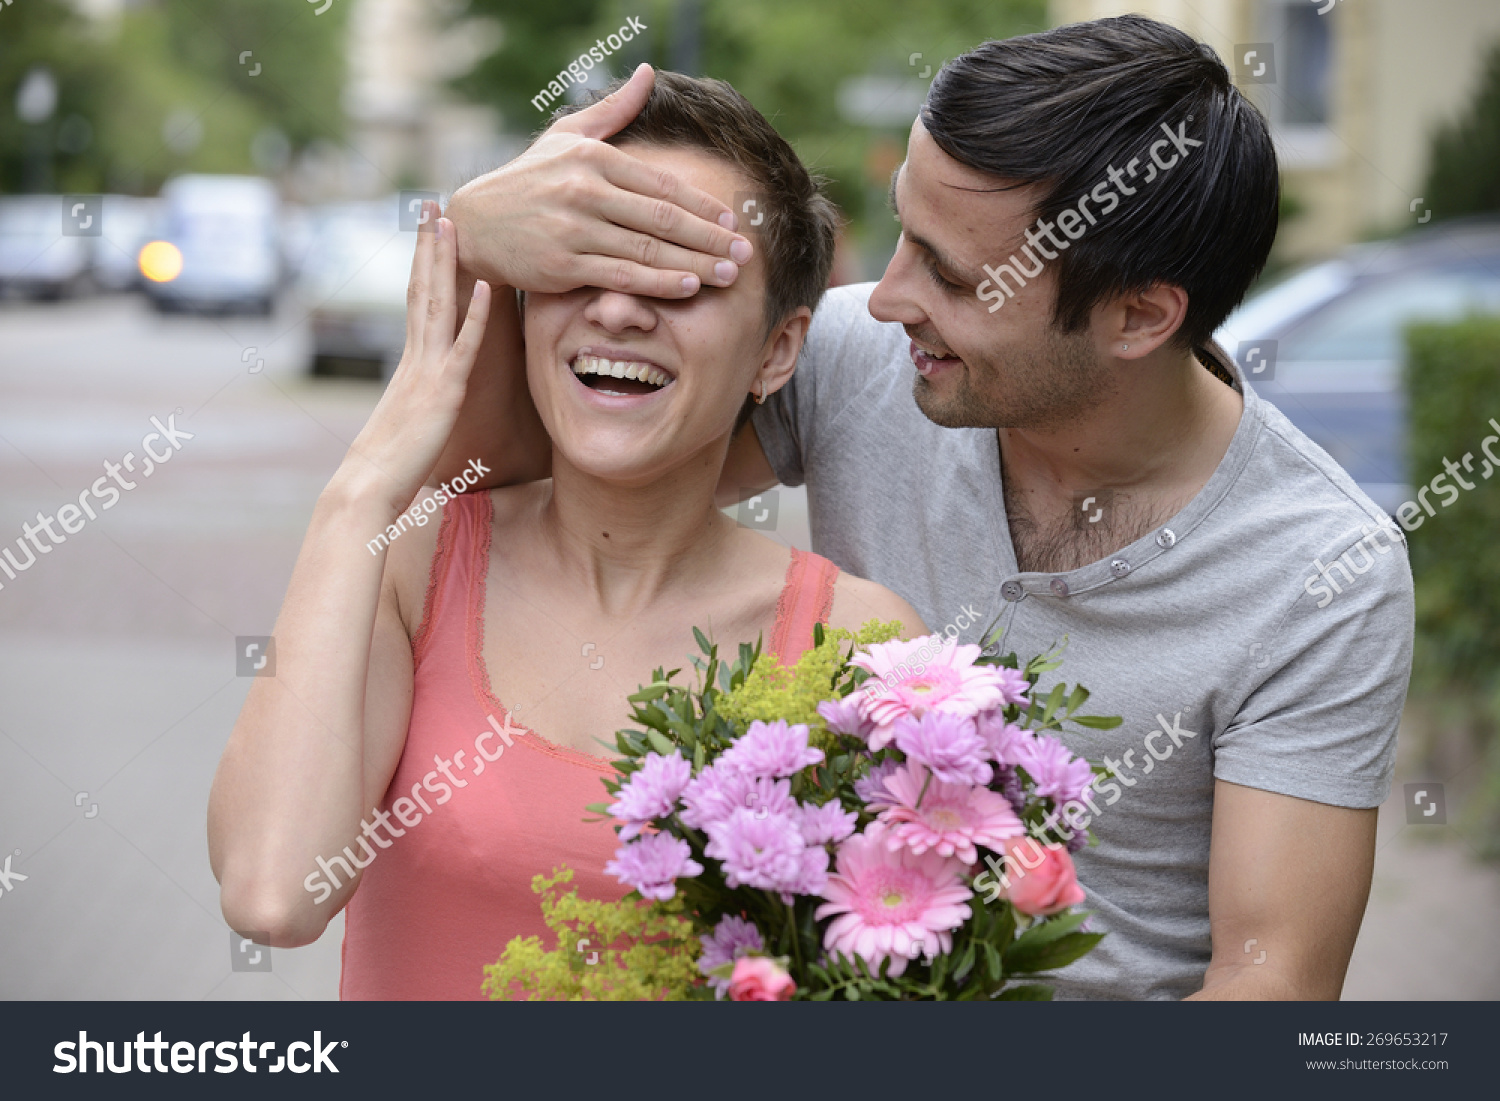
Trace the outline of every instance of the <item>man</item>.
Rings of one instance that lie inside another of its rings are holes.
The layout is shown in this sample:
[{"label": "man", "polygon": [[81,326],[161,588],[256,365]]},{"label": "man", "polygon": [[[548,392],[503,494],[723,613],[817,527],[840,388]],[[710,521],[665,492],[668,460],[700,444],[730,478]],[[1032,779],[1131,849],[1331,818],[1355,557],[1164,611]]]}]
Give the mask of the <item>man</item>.
[{"label": "man", "polygon": [[[947,65],[935,79],[891,191],[903,237],[879,285],[833,289],[817,312],[797,371],[736,440],[721,486],[726,504],[777,483],[808,485],[813,546],[843,567],[898,591],[933,625],[970,621],[967,642],[998,618],[1002,649],[1030,656],[1068,639],[1062,676],[1092,689],[1091,711],[1124,716],[1117,730],[1068,732],[1069,748],[1109,767],[1088,807],[1069,811],[1065,828],[1091,829],[1099,841],[1076,857],[1101,947],[1061,975],[1060,998],[1338,998],[1369,890],[1377,808],[1387,795],[1411,659],[1412,595],[1405,549],[1389,520],[1330,458],[1259,397],[1210,337],[1262,268],[1275,234],[1279,182],[1268,130],[1210,50],[1160,22],[1125,16],[983,45]],[[730,212],[668,178],[644,178],[600,140],[637,110],[650,77],[639,73],[616,95],[554,128],[525,158],[460,190],[451,207],[467,267],[515,286],[604,285],[672,298],[731,281],[748,245]],[[529,439],[525,403],[494,380],[471,386],[472,411],[449,452],[470,457],[504,416],[514,453]],[[520,235],[535,246],[498,256],[486,242]],[[509,457],[508,478],[540,475],[534,458]]]}]

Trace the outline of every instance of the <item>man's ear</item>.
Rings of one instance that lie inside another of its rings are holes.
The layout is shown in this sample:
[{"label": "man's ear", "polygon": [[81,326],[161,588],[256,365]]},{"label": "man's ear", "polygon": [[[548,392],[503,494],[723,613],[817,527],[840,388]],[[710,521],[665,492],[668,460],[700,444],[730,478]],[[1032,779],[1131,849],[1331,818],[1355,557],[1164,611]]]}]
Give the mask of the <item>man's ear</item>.
[{"label": "man's ear", "polygon": [[1105,343],[1104,354],[1123,359],[1137,359],[1150,353],[1168,342],[1178,332],[1185,320],[1189,302],[1187,293],[1182,287],[1165,283],[1156,283],[1141,291],[1119,297],[1107,307],[1101,332]]},{"label": "man's ear", "polygon": [[775,392],[786,384],[794,370],[802,346],[810,326],[812,311],[806,307],[800,307],[778,325],[767,341],[761,366],[752,382],[752,395],[759,397],[764,382],[766,394]]}]

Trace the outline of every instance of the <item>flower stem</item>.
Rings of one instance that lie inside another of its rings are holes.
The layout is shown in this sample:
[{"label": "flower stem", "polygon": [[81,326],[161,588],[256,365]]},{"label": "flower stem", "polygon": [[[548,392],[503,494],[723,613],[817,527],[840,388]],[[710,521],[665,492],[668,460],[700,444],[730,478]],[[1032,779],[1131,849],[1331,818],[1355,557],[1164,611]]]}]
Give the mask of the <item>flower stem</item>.
[{"label": "flower stem", "polygon": [[931,771],[927,771],[922,788],[916,803],[916,809],[920,809],[921,805],[932,779],[932,775]]},{"label": "flower stem", "polygon": [[797,964],[799,978],[805,976],[805,968],[802,957],[802,950],[794,903],[790,902],[786,904],[794,954]]}]

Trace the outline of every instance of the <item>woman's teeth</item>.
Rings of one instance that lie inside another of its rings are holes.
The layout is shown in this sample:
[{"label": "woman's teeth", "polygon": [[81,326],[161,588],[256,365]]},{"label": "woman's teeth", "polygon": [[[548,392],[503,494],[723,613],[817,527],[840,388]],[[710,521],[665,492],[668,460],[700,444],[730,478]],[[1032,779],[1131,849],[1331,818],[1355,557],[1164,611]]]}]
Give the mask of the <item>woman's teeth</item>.
[{"label": "woman's teeth", "polygon": [[664,371],[652,365],[636,361],[612,361],[598,356],[585,355],[577,357],[571,366],[575,375],[582,376],[591,374],[601,376],[636,380],[659,388],[671,381],[672,377]]}]

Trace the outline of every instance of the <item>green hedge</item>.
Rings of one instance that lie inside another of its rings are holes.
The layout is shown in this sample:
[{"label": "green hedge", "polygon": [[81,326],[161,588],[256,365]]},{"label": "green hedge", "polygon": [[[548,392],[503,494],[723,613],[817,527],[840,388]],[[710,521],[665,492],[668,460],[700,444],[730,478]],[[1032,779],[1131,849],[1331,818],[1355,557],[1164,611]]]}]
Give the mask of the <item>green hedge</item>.
[{"label": "green hedge", "polygon": [[[1488,694],[1500,687],[1500,469],[1484,480],[1482,473],[1490,464],[1480,449],[1484,438],[1499,434],[1488,423],[1491,417],[1500,423],[1500,318],[1476,318],[1452,324],[1422,324],[1409,329],[1406,381],[1410,412],[1409,463],[1412,487],[1421,488],[1443,472],[1445,458],[1459,465],[1459,474],[1475,488],[1465,491],[1450,478],[1460,497],[1444,508],[1436,491],[1428,495],[1439,511],[1409,535],[1410,558],[1417,588],[1417,672],[1419,681],[1430,687],[1461,686]],[[1472,455],[1472,471],[1463,469],[1464,454]],[[1490,452],[1500,456],[1500,444],[1491,443]]]},{"label": "green hedge", "polygon": [[[1407,334],[1406,385],[1410,411],[1409,469],[1414,493],[1445,472],[1444,459],[1452,460],[1472,489],[1465,490],[1450,475],[1445,482],[1459,491],[1456,501],[1441,487],[1427,494],[1438,511],[1407,536],[1416,589],[1417,632],[1412,695],[1429,720],[1418,727],[1447,743],[1446,747],[1429,740],[1420,749],[1426,768],[1444,760],[1466,774],[1465,759],[1479,766],[1460,785],[1469,791],[1459,827],[1481,854],[1500,859],[1500,471],[1483,455],[1482,442],[1498,434],[1489,421],[1500,423],[1500,318],[1490,316],[1451,324],[1425,324],[1412,327]],[[1463,468],[1465,454],[1472,455],[1472,470]],[[1500,443],[1490,443],[1490,453],[1500,455]]]}]

